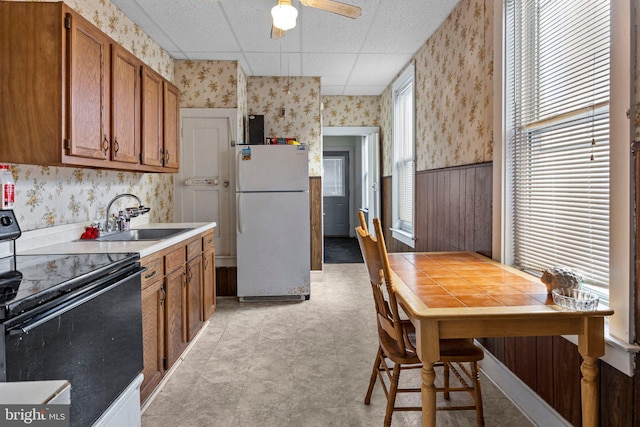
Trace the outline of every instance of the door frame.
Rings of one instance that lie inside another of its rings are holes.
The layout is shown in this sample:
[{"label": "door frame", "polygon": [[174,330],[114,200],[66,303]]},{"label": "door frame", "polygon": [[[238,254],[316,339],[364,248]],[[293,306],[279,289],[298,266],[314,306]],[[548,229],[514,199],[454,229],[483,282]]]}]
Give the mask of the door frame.
[{"label": "door frame", "polygon": [[[327,136],[354,136],[367,137],[369,153],[371,153],[372,163],[370,170],[376,175],[371,177],[372,184],[375,185],[375,196],[372,201],[375,212],[368,217],[368,226],[372,231],[373,227],[372,221],[375,214],[382,219],[381,204],[381,166],[380,127],[355,127],[322,127],[322,137]],[[356,234],[353,232],[355,224],[350,224],[350,236]],[[355,213],[350,216],[350,221],[354,221]],[[356,189],[361,187],[361,181],[359,185],[355,185]],[[324,229],[322,234],[324,237]]]}]

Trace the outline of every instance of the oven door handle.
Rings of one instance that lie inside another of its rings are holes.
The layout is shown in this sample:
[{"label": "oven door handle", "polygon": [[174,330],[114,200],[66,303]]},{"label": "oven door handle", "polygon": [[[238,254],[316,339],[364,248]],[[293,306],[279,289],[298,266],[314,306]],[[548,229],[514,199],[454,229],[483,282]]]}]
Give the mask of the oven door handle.
[{"label": "oven door handle", "polygon": [[18,335],[27,333],[41,325],[101,295],[119,286],[125,282],[136,276],[140,276],[148,268],[142,267],[103,288],[96,290],[98,291],[89,292],[66,302],[26,321],[8,329],[9,335]]}]

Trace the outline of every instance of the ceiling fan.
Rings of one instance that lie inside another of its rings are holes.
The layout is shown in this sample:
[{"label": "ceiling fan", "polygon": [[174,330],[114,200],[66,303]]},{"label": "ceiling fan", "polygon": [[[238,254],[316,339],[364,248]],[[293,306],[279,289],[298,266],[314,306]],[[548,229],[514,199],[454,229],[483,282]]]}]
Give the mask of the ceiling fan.
[{"label": "ceiling fan", "polygon": [[[278,39],[284,37],[286,30],[290,29],[295,27],[298,12],[292,5],[290,0],[278,0],[278,4],[272,8],[271,12],[273,20],[271,35],[271,39]],[[334,13],[354,19],[360,16],[362,11],[360,7],[347,4],[334,0],[300,0],[302,5]]]}]

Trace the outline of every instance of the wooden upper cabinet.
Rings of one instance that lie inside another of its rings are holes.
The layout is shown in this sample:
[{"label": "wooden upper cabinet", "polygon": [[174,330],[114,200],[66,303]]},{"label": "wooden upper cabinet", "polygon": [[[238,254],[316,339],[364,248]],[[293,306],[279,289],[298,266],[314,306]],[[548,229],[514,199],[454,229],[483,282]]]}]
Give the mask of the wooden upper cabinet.
[{"label": "wooden upper cabinet", "polygon": [[164,120],[163,111],[163,99],[164,93],[163,78],[158,74],[147,67],[142,67],[142,90],[141,113],[142,136],[141,155],[141,161],[143,165],[163,167],[163,147],[164,135],[163,124]]},{"label": "wooden upper cabinet", "polygon": [[136,57],[118,45],[112,44],[112,55],[111,86],[112,100],[111,104],[112,124],[112,142],[111,159],[118,162],[139,163],[140,131],[140,67],[141,63]]},{"label": "wooden upper cabinet", "polygon": [[67,43],[68,63],[67,82],[68,92],[67,119],[67,138],[65,142],[65,146],[68,155],[104,160],[109,159],[110,144],[108,82],[109,84],[109,41],[102,32],[82,18],[71,13],[65,13],[65,26],[68,32]]},{"label": "wooden upper cabinet", "polygon": [[[178,90],[163,78],[154,82],[156,88],[142,93],[140,71],[143,63],[63,2],[26,2],[0,1],[0,95],[0,159],[5,162],[49,166],[69,165],[82,167],[107,168],[136,171],[177,172],[179,167],[178,156]],[[155,115],[145,132],[153,127],[156,156],[155,165],[151,159],[153,149],[143,148],[141,102],[150,93],[154,93],[148,102]]]},{"label": "wooden upper cabinet", "polygon": [[164,164],[165,168],[175,169],[176,173],[180,165],[179,152],[179,99],[180,93],[177,87],[166,81],[164,83]]}]

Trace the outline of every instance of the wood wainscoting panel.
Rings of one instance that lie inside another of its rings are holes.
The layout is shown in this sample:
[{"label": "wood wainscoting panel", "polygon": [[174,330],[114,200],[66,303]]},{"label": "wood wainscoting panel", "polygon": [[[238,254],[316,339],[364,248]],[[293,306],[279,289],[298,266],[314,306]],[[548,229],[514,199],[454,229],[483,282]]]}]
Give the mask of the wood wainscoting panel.
[{"label": "wood wainscoting panel", "polygon": [[[599,382],[600,412],[600,427],[628,426],[638,426],[638,421],[634,424],[634,415],[637,417],[638,406],[634,406],[634,378],[636,383],[638,383],[638,373],[632,378],[620,372],[606,363],[600,361]],[[635,411],[630,409],[635,407]]]},{"label": "wood wainscoting panel", "polygon": [[447,251],[451,250],[474,251],[491,257],[492,217],[492,163],[485,163],[425,171],[421,171],[416,174],[416,251]]},{"label": "wood wainscoting panel", "polygon": [[310,243],[311,247],[310,254],[311,258],[310,263],[312,271],[317,270],[322,270],[323,256],[323,233],[322,228],[323,224],[322,205],[322,181],[320,176],[311,176],[309,180],[310,214],[310,230],[311,234]]}]

